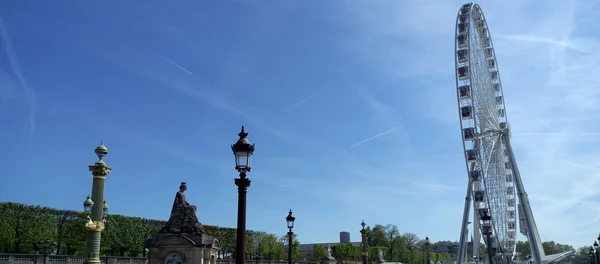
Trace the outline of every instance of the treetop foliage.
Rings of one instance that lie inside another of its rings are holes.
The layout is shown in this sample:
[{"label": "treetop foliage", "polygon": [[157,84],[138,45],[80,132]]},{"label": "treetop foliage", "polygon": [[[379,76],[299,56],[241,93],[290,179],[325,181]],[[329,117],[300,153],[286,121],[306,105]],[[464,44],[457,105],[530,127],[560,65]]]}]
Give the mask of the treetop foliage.
[{"label": "treetop foliage", "polygon": [[[85,254],[86,233],[84,226],[87,215],[82,212],[27,205],[3,201],[0,205],[0,241],[0,252],[11,253],[35,253],[35,245],[37,241],[49,239],[56,242],[56,253],[62,255],[81,255]],[[424,263],[429,252],[431,261],[452,261],[456,257],[448,253],[436,253],[435,244],[426,245],[424,240],[412,233],[400,233],[396,225],[387,225],[367,227],[366,241],[368,246],[368,258],[375,261],[380,249],[384,254],[385,261],[408,263]],[[144,240],[156,234],[165,225],[166,221],[110,214],[106,218],[106,228],[102,233],[101,254],[107,256],[142,256]],[[287,234],[280,237],[265,232],[248,230],[246,236],[246,259],[279,260],[287,259],[288,241]],[[236,229],[216,226],[202,225],[208,234],[219,239],[221,245],[220,258],[235,258]],[[294,234],[292,245],[292,253],[294,261],[303,260],[319,261],[326,256],[325,244],[315,244],[312,252],[300,252],[300,243]],[[360,260],[362,256],[361,246],[351,243],[333,245],[332,249],[334,257],[339,260]],[[573,247],[549,241],[542,244],[547,255],[574,249]],[[530,253],[527,242],[518,242],[517,251],[522,258]]]}]

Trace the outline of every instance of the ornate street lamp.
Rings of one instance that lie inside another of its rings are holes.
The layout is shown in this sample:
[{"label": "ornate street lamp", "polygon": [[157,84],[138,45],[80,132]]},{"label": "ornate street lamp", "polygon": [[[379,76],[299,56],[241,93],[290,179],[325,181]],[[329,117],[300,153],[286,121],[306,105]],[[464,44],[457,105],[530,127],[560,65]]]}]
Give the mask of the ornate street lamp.
[{"label": "ornate street lamp", "polygon": [[48,255],[53,251],[56,245],[56,242],[52,241],[48,240],[40,240],[36,245],[37,250],[43,254],[43,259],[44,257],[43,263],[46,264],[46,260]]},{"label": "ornate street lamp", "polygon": [[254,144],[251,144],[247,138],[248,133],[245,131],[242,125],[241,131],[238,135],[239,139],[231,148],[234,154],[236,164],[235,168],[239,173],[239,178],[235,178],[235,183],[238,187],[238,210],[236,252],[236,264],[245,264],[245,244],[246,222],[246,199],[247,189],[250,185],[251,181],[246,177],[246,173],[251,171],[250,163],[252,155],[254,151]]},{"label": "ornate street lamp", "polygon": [[361,224],[362,228],[360,231],[361,235],[361,239],[362,253],[362,264],[367,264],[368,258],[367,243],[366,239],[367,231],[365,228],[366,224],[363,219]]},{"label": "ornate street lamp", "polygon": [[595,247],[596,263],[599,264],[600,264],[600,255],[599,246],[597,242],[599,239],[600,241],[600,236],[599,236],[597,241],[594,242],[593,246]]},{"label": "ornate street lamp", "polygon": [[[105,207],[107,211],[109,206],[105,206],[104,199],[104,188],[106,176],[111,172],[111,167],[110,169],[102,159],[108,154],[108,150],[104,145],[103,142],[94,150],[99,159],[94,165],[89,166],[89,171],[91,171],[93,176],[92,193],[84,203],[84,208],[86,212],[90,214],[86,223],[85,228],[87,232],[86,247],[86,259],[84,260],[84,264],[100,264],[100,255],[101,233],[104,229],[104,222],[103,218],[105,213]],[[103,201],[97,203],[93,201]]]},{"label": "ornate street lamp", "polygon": [[83,204],[84,208],[84,212],[88,214],[91,213],[94,203],[91,198],[91,195],[88,195],[86,199]]},{"label": "ornate street lamp", "polygon": [[103,205],[103,217],[106,217],[108,215],[109,207],[107,204],[105,199],[104,198]]},{"label": "ornate street lamp", "polygon": [[292,264],[292,254],[293,238],[293,234],[294,234],[292,230],[294,226],[295,217],[292,215],[292,211],[291,208],[287,217],[286,216],[287,226],[289,230],[288,233],[288,264]]},{"label": "ornate street lamp", "polygon": [[425,244],[426,250],[426,264],[430,264],[430,251],[429,247],[430,245],[430,241],[428,236],[426,236],[425,242],[424,246]]}]

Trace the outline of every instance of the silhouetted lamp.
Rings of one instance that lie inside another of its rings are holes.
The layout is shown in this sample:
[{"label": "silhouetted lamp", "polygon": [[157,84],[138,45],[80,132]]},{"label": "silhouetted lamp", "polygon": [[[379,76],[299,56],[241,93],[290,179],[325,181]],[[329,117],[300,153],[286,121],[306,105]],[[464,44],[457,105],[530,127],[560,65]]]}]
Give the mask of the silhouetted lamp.
[{"label": "silhouetted lamp", "polygon": [[251,157],[253,153],[254,149],[254,144],[251,144],[247,138],[248,133],[246,133],[242,125],[241,132],[237,135],[239,135],[239,140],[235,144],[231,146],[235,156],[236,165],[235,169],[240,172],[244,172],[248,171],[249,172],[251,168]]},{"label": "silhouetted lamp", "polygon": [[288,235],[288,264],[292,264],[293,244],[293,236],[294,234],[292,230],[294,226],[295,217],[292,215],[292,211],[291,208],[287,217],[286,216],[287,226],[289,230]]},{"label": "silhouetted lamp", "polygon": [[294,225],[295,218],[292,214],[292,210],[290,209],[288,216],[286,217],[287,225],[288,229],[291,231],[293,229]]}]

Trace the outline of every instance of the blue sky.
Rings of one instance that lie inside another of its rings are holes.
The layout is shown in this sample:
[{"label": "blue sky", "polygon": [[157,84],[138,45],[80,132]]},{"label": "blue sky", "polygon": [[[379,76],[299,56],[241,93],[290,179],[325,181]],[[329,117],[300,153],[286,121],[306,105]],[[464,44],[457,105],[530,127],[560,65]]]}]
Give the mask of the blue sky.
[{"label": "blue sky", "polygon": [[[236,175],[230,144],[235,142],[241,125],[245,125],[256,148],[248,197],[248,228],[284,235],[286,213],[291,207],[297,218],[295,231],[302,242],[327,242],[339,240],[339,231],[350,231],[354,241],[358,239],[361,220],[371,224],[397,224],[401,232],[411,232],[437,240],[458,240],[467,177],[462,153],[454,79],[454,26],[457,10],[464,2],[440,0],[425,1],[275,1],[227,0],[219,1],[111,1],[100,3],[72,1],[0,1],[0,144],[1,176],[0,200],[78,210],[91,188],[91,176],[86,167],[96,161],[93,150],[103,138],[110,152],[105,160],[113,169],[106,182],[106,197],[112,213],[166,220],[180,181],[188,181],[188,201],[199,206],[198,218],[205,224],[235,227],[237,194],[233,179]],[[599,8],[594,1],[492,1],[481,2],[494,41],[517,158],[542,239],[581,246],[591,244],[599,231],[600,131],[598,127],[600,46],[598,19]]]}]

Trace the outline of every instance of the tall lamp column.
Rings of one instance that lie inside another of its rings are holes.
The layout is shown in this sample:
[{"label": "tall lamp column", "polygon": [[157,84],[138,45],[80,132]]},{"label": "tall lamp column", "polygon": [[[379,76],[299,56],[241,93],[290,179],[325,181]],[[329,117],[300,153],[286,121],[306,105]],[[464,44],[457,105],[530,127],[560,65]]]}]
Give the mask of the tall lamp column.
[{"label": "tall lamp column", "polygon": [[363,219],[361,224],[362,228],[360,231],[361,235],[362,253],[362,264],[367,264],[368,258],[367,243],[366,239],[367,231],[365,228],[366,224]]},{"label": "tall lamp column", "polygon": [[426,240],[424,244],[426,248],[426,264],[430,264],[431,263],[430,256],[430,241],[427,235],[425,240]]},{"label": "tall lamp column", "polygon": [[245,249],[246,221],[246,199],[247,189],[251,183],[250,179],[246,177],[246,173],[251,171],[250,161],[254,150],[254,144],[251,144],[247,138],[248,133],[244,131],[244,127],[242,126],[241,131],[238,135],[239,139],[231,148],[234,154],[236,163],[235,169],[239,172],[239,178],[235,178],[235,183],[238,187],[238,214],[237,221],[236,254],[235,258],[236,260],[236,264],[244,264],[246,253]]},{"label": "tall lamp column", "polygon": [[[49,254],[53,251],[56,246],[56,242],[55,242],[48,240],[41,240],[36,244],[37,249],[41,251],[43,255],[43,264],[45,264]],[[37,263],[37,258],[36,261]]]},{"label": "tall lamp column", "polygon": [[93,176],[92,194],[84,203],[84,208],[87,213],[91,213],[88,217],[85,227],[87,232],[86,249],[86,257],[83,264],[95,264],[100,263],[100,255],[101,233],[104,229],[104,222],[103,218],[104,214],[104,188],[106,176],[111,172],[111,167],[110,169],[102,159],[108,154],[108,150],[104,145],[102,141],[101,144],[94,150],[99,159],[94,165],[89,166],[89,171],[91,171]]},{"label": "tall lamp column", "polygon": [[295,217],[292,215],[292,211],[291,208],[287,217],[286,216],[287,226],[289,230],[288,233],[288,264],[292,264],[293,242],[293,236],[294,234],[292,230],[294,226]]},{"label": "tall lamp column", "polygon": [[599,263],[600,264],[600,252],[599,248],[598,241],[600,241],[600,234],[596,241],[595,241],[593,245],[594,245],[595,249],[596,264],[597,263]]}]

